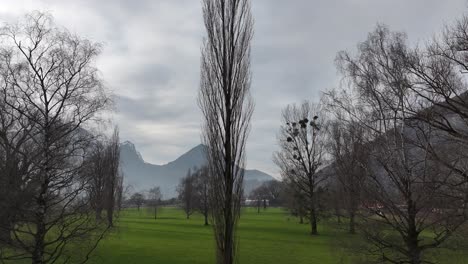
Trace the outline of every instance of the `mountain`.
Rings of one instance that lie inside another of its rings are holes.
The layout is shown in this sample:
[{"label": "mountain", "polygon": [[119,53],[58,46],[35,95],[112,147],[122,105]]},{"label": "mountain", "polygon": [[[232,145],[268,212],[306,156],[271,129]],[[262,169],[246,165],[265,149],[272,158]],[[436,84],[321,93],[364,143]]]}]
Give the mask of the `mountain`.
[{"label": "mountain", "polygon": [[[142,156],[137,150],[134,144],[128,141],[124,141],[120,147],[120,160],[125,179],[125,184],[133,186],[134,191],[141,191],[146,190],[154,186],[160,186],[164,198],[171,198],[176,196],[176,187],[179,183],[181,178],[185,177],[189,169],[199,168],[207,163],[205,156],[206,146],[201,144],[193,148],[176,159],[164,165],[157,165],[145,162]],[[244,177],[244,185],[245,193],[249,193],[253,189],[257,187],[264,182],[275,179],[270,175],[258,170],[246,170]]]}]

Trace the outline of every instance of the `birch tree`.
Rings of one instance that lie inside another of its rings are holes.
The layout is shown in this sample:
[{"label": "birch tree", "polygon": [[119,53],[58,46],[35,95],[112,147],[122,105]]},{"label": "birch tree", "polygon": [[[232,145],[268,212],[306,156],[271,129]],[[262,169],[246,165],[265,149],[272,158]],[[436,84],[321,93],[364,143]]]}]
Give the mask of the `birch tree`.
[{"label": "birch tree", "polygon": [[[35,12],[27,16],[21,23],[3,26],[1,30],[1,42],[0,53],[2,57],[0,72],[4,97],[10,98],[5,103],[22,119],[27,119],[32,127],[28,136],[33,148],[37,152],[29,167],[34,169],[28,174],[29,182],[34,185],[30,206],[26,211],[27,218],[20,224],[14,225],[11,231],[16,242],[10,245],[16,250],[6,252],[9,260],[29,259],[35,264],[63,262],[74,258],[76,262],[79,255],[67,249],[78,240],[88,239],[88,252],[95,248],[97,242],[103,236],[96,235],[99,228],[94,219],[94,213],[89,210],[89,200],[83,199],[86,189],[79,172],[93,137],[90,133],[85,133],[83,128],[91,124],[102,110],[108,105],[109,99],[104,89],[94,62],[101,49],[100,45],[82,38],[56,26],[50,16],[43,13]],[[83,262],[89,258],[89,252],[83,256]]]}]

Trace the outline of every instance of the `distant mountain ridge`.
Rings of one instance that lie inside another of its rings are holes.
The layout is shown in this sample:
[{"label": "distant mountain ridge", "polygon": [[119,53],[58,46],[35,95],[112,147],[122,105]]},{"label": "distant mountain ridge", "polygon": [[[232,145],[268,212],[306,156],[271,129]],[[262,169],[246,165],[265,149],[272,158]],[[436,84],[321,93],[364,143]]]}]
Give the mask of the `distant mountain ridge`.
[{"label": "distant mountain ridge", "polygon": [[[160,186],[162,192],[165,199],[168,198],[176,197],[176,187],[179,183],[181,178],[185,177],[189,169],[199,168],[206,164],[206,160],[205,156],[206,146],[201,144],[191,149],[187,152],[183,154],[173,161],[163,165],[157,165],[145,162],[143,157],[138,151],[133,143],[129,141],[124,141],[120,147],[120,159],[122,170],[124,174],[125,184],[133,186],[134,191],[140,191],[147,190],[155,186]],[[244,185],[245,193],[247,194],[262,183],[266,181],[275,179],[271,175],[255,169],[253,170],[245,170],[244,181]]]}]

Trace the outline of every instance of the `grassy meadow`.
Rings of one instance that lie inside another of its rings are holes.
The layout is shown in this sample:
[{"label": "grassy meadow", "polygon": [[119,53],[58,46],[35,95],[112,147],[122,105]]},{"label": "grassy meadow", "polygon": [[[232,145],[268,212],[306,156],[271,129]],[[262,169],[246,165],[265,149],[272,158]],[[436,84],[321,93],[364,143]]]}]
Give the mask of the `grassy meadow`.
[{"label": "grassy meadow", "polygon": [[[164,207],[159,209],[157,221],[149,209],[143,208],[139,211],[135,209],[127,209],[122,211],[119,219],[116,223],[117,227],[107,234],[93,253],[87,263],[96,264],[144,264],[148,263],[175,264],[189,263],[191,264],[214,263],[214,241],[212,233],[212,227],[203,225],[204,221],[202,215],[194,214],[188,220],[181,209],[173,207]],[[363,244],[361,236],[347,234],[345,224],[337,224],[335,220],[322,221],[319,226],[319,235],[313,237],[309,235],[309,224],[298,224],[298,219],[289,215],[285,210],[278,208],[269,208],[258,213],[254,208],[244,208],[242,212],[238,230],[239,240],[239,264],[290,264],[349,264],[368,263],[363,255],[352,254]],[[431,262],[441,264],[468,264],[468,247],[454,240],[450,246],[459,248],[455,250],[442,249],[431,254]],[[31,262],[26,260],[22,261],[5,262],[9,264],[26,264]],[[461,235],[458,241],[465,243],[466,238]],[[79,259],[79,247],[73,250]],[[87,243],[80,246],[88,247]],[[78,259],[70,261],[76,263]]]},{"label": "grassy meadow", "polygon": [[[180,208],[160,208],[159,218],[154,220],[153,215],[144,209],[138,211],[133,209],[122,212],[119,222],[119,228],[108,236],[100,245],[94,255],[91,263],[100,264],[129,263],[214,263],[214,241],[212,233],[212,227],[203,225],[202,215],[194,214],[188,221]],[[308,235],[309,226],[305,224],[298,224],[297,219],[290,217],[285,211],[275,208],[270,208],[258,214],[255,209],[243,209],[239,227],[240,263],[254,263],[258,264],[267,263],[293,263],[297,264],[308,263],[336,263],[339,258],[330,246],[334,235],[322,227],[320,236],[312,237]]]},{"label": "grassy meadow", "polygon": [[[145,209],[138,211],[134,209],[125,210],[121,214],[117,229],[111,233],[102,241],[90,262],[94,264],[139,263],[169,263],[173,264],[184,263],[214,263],[214,242],[211,226],[203,226],[203,217],[194,213],[188,221],[183,212],[176,208],[167,207],[160,209],[158,219],[154,220],[153,215]],[[330,224],[321,224],[319,229],[320,235],[315,237],[308,236],[309,226],[305,224],[299,224],[297,219],[288,215],[284,210],[277,208],[269,208],[259,214],[253,208],[246,208],[242,212],[239,228],[240,263],[249,264],[292,263],[296,264],[315,263],[321,264],[334,263],[350,263],[349,253],[339,249],[343,244],[357,244],[359,237],[346,234],[346,230],[340,230]],[[468,254],[451,251],[434,257],[435,263],[459,264],[468,263]]]}]

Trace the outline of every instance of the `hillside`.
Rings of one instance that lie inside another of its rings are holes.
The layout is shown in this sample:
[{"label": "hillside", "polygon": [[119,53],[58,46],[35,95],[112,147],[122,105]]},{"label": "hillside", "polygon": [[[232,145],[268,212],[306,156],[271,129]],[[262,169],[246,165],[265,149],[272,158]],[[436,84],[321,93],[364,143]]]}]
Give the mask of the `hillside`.
[{"label": "hillside", "polygon": [[[180,180],[186,175],[188,170],[201,167],[206,164],[205,153],[206,146],[200,144],[182,155],[176,159],[164,165],[157,165],[145,162],[133,143],[126,141],[121,144],[121,162],[122,170],[125,176],[125,184],[133,186],[134,191],[141,191],[146,190],[154,186],[160,186],[164,198],[171,198],[176,196],[176,187]],[[272,176],[261,171],[253,169],[245,171],[244,182],[245,193],[249,193],[253,189],[261,184],[262,182],[274,179]]]}]

